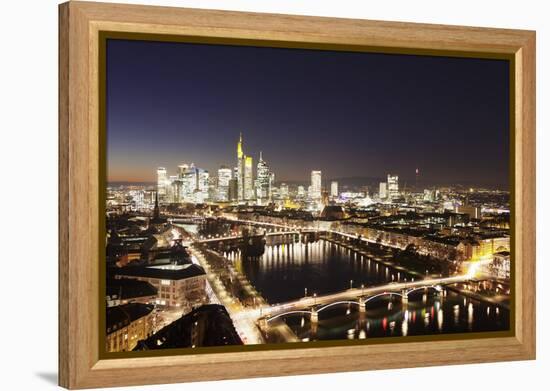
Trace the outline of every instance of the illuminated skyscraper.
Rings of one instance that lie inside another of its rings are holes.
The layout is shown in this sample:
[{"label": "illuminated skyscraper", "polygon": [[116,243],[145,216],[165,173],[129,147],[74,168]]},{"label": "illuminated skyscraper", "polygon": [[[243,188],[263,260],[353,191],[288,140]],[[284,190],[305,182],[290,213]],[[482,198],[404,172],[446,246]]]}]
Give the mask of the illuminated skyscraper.
[{"label": "illuminated skyscraper", "polygon": [[198,168],[196,169],[197,177],[197,189],[195,192],[195,202],[199,203],[203,203],[208,200],[209,186],[209,171],[202,169]]},{"label": "illuminated skyscraper", "polygon": [[251,200],[255,199],[254,183],[253,170],[253,160],[251,156],[245,156],[244,163],[244,179],[243,177],[244,185],[244,200]]},{"label": "illuminated skyscraper", "polygon": [[222,166],[218,171],[218,200],[223,201],[228,201],[229,197],[229,182],[232,178],[232,169]]},{"label": "illuminated skyscraper", "polygon": [[185,171],[180,171],[178,182],[180,182],[179,191],[179,202],[202,203],[209,199],[209,171],[196,167],[192,162]]},{"label": "illuminated skyscraper", "polygon": [[166,195],[166,186],[168,181],[166,168],[162,167],[158,167],[157,172],[157,190],[159,198],[163,199]]},{"label": "illuminated skyscraper", "polygon": [[237,145],[237,174],[238,196],[238,201],[247,200],[253,200],[255,197],[254,183],[253,172],[253,160],[251,156],[246,156],[243,151],[243,147],[242,134],[240,134],[239,141]]},{"label": "illuminated skyscraper", "polygon": [[392,175],[388,174],[387,179],[387,186],[388,196],[392,201],[397,198],[399,197],[398,175]]},{"label": "illuminated skyscraper", "polygon": [[333,198],[337,198],[338,196],[338,182],[336,181],[332,181],[331,184],[331,197]]},{"label": "illuminated skyscraper", "polygon": [[261,151],[257,167],[256,192],[256,196],[261,204],[271,199],[271,188],[272,184],[271,179],[271,174],[269,170],[269,166],[267,164],[263,159]]},{"label": "illuminated skyscraper", "polygon": [[387,183],[385,182],[381,182],[379,185],[379,197],[382,201],[383,200],[387,198]]},{"label": "illuminated skyscraper", "polygon": [[244,200],[244,155],[242,145],[242,133],[240,133],[239,140],[237,146],[237,176],[236,174],[237,182],[238,201]]},{"label": "illuminated skyscraper", "polygon": [[167,180],[165,186],[165,192],[164,201],[170,203],[175,202],[179,202],[179,196],[175,193],[178,189],[178,177],[179,176],[175,175],[174,176],[170,176]]},{"label": "illuminated skyscraper", "polygon": [[184,174],[188,171],[189,167],[189,165],[184,163],[178,166],[178,175],[180,179],[183,178]]},{"label": "illuminated skyscraper", "polygon": [[181,177],[182,184],[180,190],[180,201],[187,202],[194,202],[194,193],[197,188],[197,175],[195,166],[192,164],[188,166],[186,171],[180,173]]},{"label": "illuminated skyscraper", "polygon": [[318,170],[313,170],[315,171],[311,171],[311,184],[310,193],[309,195],[311,199],[316,200],[320,200],[321,198],[322,182],[322,172]]}]

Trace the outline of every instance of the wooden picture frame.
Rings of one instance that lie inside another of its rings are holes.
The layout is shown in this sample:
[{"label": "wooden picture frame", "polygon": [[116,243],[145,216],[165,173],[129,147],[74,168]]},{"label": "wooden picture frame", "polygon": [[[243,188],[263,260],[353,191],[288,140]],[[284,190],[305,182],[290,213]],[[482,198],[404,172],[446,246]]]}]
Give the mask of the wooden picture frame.
[{"label": "wooden picture frame", "polygon": [[[59,325],[59,385],[69,388],[82,388],[321,373],[531,359],[535,359],[535,33],[531,31],[312,17],[112,4],[71,1],[59,6]],[[511,142],[515,149],[514,172],[513,246],[515,253],[514,278],[515,306],[512,336],[493,338],[459,339],[426,342],[421,341],[359,345],[210,353],[169,356],[103,359],[100,352],[99,320],[99,259],[104,241],[100,234],[102,211],[100,172],[105,155],[100,146],[100,127],[99,38],[102,31],[196,37],[218,41],[229,39],[262,41],[281,46],[347,45],[368,50],[388,52],[413,51],[418,54],[434,52],[508,55],[515,65],[512,81],[514,105],[513,122],[514,138]]]}]

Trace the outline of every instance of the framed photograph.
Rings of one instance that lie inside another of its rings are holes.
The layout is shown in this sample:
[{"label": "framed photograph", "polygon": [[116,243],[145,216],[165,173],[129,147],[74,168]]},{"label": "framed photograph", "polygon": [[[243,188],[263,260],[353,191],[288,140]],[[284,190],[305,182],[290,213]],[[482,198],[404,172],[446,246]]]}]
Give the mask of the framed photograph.
[{"label": "framed photograph", "polygon": [[535,359],[535,32],[528,31],[80,2],[60,4],[59,125],[60,144],[59,305],[59,382],[66,388],[84,388],[531,359]]}]

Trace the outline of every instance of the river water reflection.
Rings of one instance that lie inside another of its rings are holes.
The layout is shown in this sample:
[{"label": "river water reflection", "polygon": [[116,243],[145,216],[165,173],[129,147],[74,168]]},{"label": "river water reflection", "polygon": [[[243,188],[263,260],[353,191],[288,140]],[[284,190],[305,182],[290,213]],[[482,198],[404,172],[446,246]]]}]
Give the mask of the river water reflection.
[{"label": "river water reflection", "polygon": [[[320,312],[318,325],[309,324],[309,316],[295,315],[286,317],[285,321],[300,339],[307,340],[349,339],[373,337],[504,330],[509,330],[509,311],[504,308],[471,299],[447,289],[444,297],[419,292],[412,294],[407,305],[403,305],[397,296],[392,300],[386,297],[368,302],[366,313],[360,314],[356,305],[341,304]],[[269,303],[273,304],[294,300],[306,295],[320,295],[341,291],[350,287],[373,286],[410,278],[380,263],[330,242],[322,240],[308,244],[298,243],[282,245],[267,246],[264,255],[257,260],[242,261],[236,252],[226,253],[227,257],[235,262],[236,268],[242,272]]]}]

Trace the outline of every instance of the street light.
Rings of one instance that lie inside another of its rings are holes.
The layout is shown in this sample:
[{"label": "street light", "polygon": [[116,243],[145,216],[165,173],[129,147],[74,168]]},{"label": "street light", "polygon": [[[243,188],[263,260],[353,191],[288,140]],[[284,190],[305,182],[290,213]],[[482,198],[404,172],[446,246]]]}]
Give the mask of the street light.
[{"label": "street light", "polygon": [[304,297],[307,297],[307,288],[308,287],[304,288]]},{"label": "street light", "polygon": [[364,296],[364,287],[365,287],[363,283],[361,286],[362,292],[362,296]]},{"label": "street light", "polygon": [[314,307],[316,304],[316,300],[317,294],[315,293],[313,293],[314,301]]},{"label": "street light", "polygon": [[353,280],[350,280],[350,289],[352,289],[353,284]]}]

